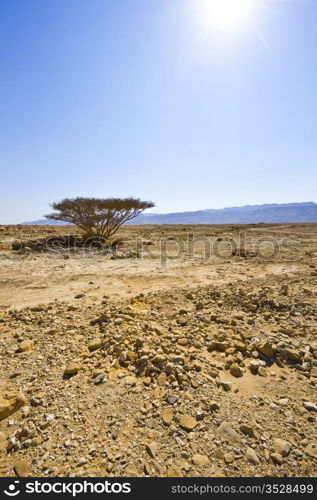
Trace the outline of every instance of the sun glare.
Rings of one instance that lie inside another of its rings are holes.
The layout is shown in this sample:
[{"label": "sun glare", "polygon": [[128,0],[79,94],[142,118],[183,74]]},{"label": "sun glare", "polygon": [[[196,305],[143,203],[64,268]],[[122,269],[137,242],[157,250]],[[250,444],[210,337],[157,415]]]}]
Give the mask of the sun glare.
[{"label": "sun glare", "polygon": [[250,22],[253,14],[254,6],[254,0],[202,0],[201,14],[204,18],[204,21],[212,28],[226,34],[231,34],[237,30],[242,28]]}]

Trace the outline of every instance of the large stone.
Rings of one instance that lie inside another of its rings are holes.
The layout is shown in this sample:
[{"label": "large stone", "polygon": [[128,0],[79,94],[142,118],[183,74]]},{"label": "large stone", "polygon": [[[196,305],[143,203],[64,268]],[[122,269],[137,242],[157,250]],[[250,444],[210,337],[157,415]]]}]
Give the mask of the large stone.
[{"label": "large stone", "polygon": [[271,453],[271,458],[275,464],[282,465],[284,461],[283,457],[278,453]]},{"label": "large stone", "polygon": [[198,422],[192,416],[185,414],[183,415],[181,415],[179,419],[179,424],[181,428],[189,432],[191,431],[197,426]]},{"label": "large stone", "polygon": [[209,464],[209,460],[207,456],[206,455],[196,454],[195,454],[192,459],[194,464],[198,467],[201,468]]},{"label": "large stone", "polygon": [[208,350],[210,352],[214,351],[225,352],[230,346],[228,342],[227,342],[214,341],[209,345]]},{"label": "large stone", "polygon": [[19,345],[16,351],[18,353],[23,353],[29,351],[33,348],[34,344],[34,341],[32,340],[23,340]]},{"label": "large stone", "polygon": [[284,349],[282,353],[285,358],[287,358],[287,359],[295,362],[301,364],[302,360],[302,358],[295,350],[291,349]]},{"label": "large stone", "polygon": [[257,435],[256,432],[254,425],[250,424],[241,424],[239,428],[241,432],[248,436],[252,438],[256,438]]},{"label": "large stone", "polygon": [[227,422],[223,422],[218,428],[218,432],[220,436],[224,439],[228,441],[235,442],[239,440],[239,437],[237,433]]},{"label": "large stone", "polygon": [[6,418],[17,411],[19,409],[26,404],[26,400],[23,394],[15,391],[3,393],[0,396],[0,421]]},{"label": "large stone", "polygon": [[88,349],[91,353],[92,352],[99,349],[102,345],[102,339],[100,338],[94,338],[88,345]]},{"label": "large stone", "polygon": [[75,375],[79,372],[80,368],[80,365],[77,363],[69,363],[66,367],[65,366],[64,375]]},{"label": "large stone", "polygon": [[248,461],[249,462],[254,465],[260,464],[259,463],[260,461],[256,453],[252,448],[248,447],[246,451],[246,457]]},{"label": "large stone", "polygon": [[274,356],[275,350],[270,342],[266,341],[267,342],[260,344],[262,345],[257,346],[257,350],[263,355],[267,358],[270,358]]},{"label": "large stone", "polygon": [[170,425],[173,419],[173,413],[172,409],[168,408],[167,408],[163,410],[162,415],[162,419],[164,424],[166,425]]},{"label": "large stone", "polygon": [[235,363],[231,365],[230,370],[230,374],[238,378],[243,376],[243,371],[241,367],[237,364]]},{"label": "large stone", "polygon": [[283,457],[286,457],[290,452],[292,447],[291,443],[279,438],[275,438],[273,442],[273,447],[274,451]]}]

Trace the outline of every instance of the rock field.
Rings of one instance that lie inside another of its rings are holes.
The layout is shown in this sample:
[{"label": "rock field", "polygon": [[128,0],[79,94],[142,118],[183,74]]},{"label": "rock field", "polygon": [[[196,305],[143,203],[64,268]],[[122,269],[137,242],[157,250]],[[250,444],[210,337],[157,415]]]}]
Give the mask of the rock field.
[{"label": "rock field", "polygon": [[[0,476],[315,476],[317,471],[317,225],[295,226],[276,226],[269,232],[279,239],[289,237],[298,243],[300,254],[296,260],[279,255],[270,260],[262,259],[253,249],[219,258],[202,259],[201,246],[190,259],[185,253],[160,265],[157,249],[160,235],[170,237],[181,232],[178,226],[124,229],[120,233],[135,240],[138,230],[153,247],[153,254],[142,259],[129,248],[113,258],[101,255],[82,258],[62,253],[52,258],[45,252],[28,251],[26,258],[11,256],[8,247],[22,228],[5,227],[0,234],[2,240],[0,312]],[[224,226],[203,226],[192,230],[216,241],[236,233],[240,228]],[[255,236],[261,237],[268,228],[253,227]],[[33,228],[32,238],[45,234],[45,229]]]}]

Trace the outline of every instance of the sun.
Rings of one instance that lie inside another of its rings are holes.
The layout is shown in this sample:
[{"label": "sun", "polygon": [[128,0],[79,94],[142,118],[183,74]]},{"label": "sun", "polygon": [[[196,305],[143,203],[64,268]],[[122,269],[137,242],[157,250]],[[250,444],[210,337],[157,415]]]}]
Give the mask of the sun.
[{"label": "sun", "polygon": [[250,23],[254,9],[255,0],[202,0],[201,10],[201,14],[204,18],[205,23],[213,29],[229,35]]}]

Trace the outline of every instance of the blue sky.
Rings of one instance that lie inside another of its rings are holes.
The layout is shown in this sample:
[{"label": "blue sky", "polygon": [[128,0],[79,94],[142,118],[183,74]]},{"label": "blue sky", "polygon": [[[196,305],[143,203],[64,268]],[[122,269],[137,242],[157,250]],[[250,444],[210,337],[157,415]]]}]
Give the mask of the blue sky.
[{"label": "blue sky", "polygon": [[316,201],[317,131],[317,4],[316,0],[254,0],[257,4],[251,26],[244,26],[226,38],[210,25],[207,32],[196,0],[0,0],[0,136],[1,196],[0,223],[16,223],[40,218],[49,211],[48,203],[69,196],[136,196],[156,202],[155,213],[277,202]]}]

